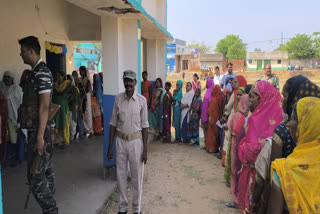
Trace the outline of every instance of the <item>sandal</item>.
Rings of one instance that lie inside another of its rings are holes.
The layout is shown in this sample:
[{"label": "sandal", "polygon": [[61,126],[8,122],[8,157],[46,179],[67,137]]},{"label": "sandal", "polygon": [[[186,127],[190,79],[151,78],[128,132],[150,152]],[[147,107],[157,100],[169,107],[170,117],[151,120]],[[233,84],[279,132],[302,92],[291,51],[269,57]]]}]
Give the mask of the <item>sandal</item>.
[{"label": "sandal", "polygon": [[238,209],[238,207],[234,202],[230,201],[231,202],[227,202],[226,205],[227,207],[231,208]]}]

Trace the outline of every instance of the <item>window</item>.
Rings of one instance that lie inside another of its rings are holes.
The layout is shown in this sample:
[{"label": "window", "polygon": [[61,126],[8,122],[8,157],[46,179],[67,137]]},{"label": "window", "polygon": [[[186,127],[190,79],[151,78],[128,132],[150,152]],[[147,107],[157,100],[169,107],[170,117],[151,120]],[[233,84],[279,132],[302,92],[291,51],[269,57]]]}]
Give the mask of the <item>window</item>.
[{"label": "window", "polygon": [[277,64],[281,64],[281,60],[276,61],[279,63]]},{"label": "window", "polygon": [[182,70],[188,70],[188,60],[183,60],[182,63]]},{"label": "window", "polygon": [[252,59],[249,59],[248,62],[250,64],[252,64]]}]

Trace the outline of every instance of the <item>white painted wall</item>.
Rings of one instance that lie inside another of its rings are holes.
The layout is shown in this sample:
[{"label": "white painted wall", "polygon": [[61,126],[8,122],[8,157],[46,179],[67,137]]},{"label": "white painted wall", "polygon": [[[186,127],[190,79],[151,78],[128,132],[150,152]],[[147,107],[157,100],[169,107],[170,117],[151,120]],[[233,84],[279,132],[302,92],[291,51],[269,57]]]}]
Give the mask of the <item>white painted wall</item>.
[{"label": "white painted wall", "polygon": [[165,64],[166,57],[165,53],[166,41],[164,40],[157,40],[157,73],[158,77],[160,77],[164,82],[165,80],[166,62]]},{"label": "white painted wall", "polygon": [[[287,65],[287,60],[281,60],[281,64],[278,64],[278,60],[271,60],[271,67],[275,69],[278,68],[278,69],[281,68],[285,68],[287,67],[286,63]],[[252,69],[256,69],[257,67],[257,60],[252,60],[252,64],[249,64],[249,60],[247,60],[247,68]],[[264,64],[264,60],[262,60],[262,67],[263,69],[265,65]]]},{"label": "white painted wall", "polygon": [[137,72],[138,67],[137,54],[138,49],[137,36],[137,20],[131,20],[108,16],[103,16],[105,17],[101,17],[102,39],[102,46],[104,81],[103,80],[104,88],[104,94],[111,95],[116,95],[119,93],[124,91],[124,87],[122,78],[123,74],[123,71],[131,69]]},{"label": "white painted wall", "polygon": [[156,1],[157,5],[156,7],[157,13],[156,18],[159,23],[165,28],[167,27],[166,24],[166,0],[156,0],[157,2]]},{"label": "white painted wall", "polygon": [[[91,14],[63,0],[43,0],[39,1],[29,0],[1,0],[0,15],[1,13],[0,26],[1,32],[0,49],[2,50],[0,54],[0,79],[2,79],[3,72],[6,70],[10,70],[14,72],[17,79],[19,79],[24,69],[30,68],[28,65],[24,65],[20,55],[20,45],[18,44],[18,40],[27,36],[33,35],[39,38],[41,49],[41,56],[45,61],[45,49],[44,45],[46,41],[63,44],[67,44],[68,52],[66,58],[67,73],[69,73],[73,70],[73,66],[68,63],[73,50],[73,44],[70,40],[69,35],[77,34],[79,39],[84,40],[93,40],[100,39],[95,32],[99,32],[100,27],[96,27],[101,23],[95,23],[96,19],[96,15]],[[85,23],[80,31],[75,31],[73,23],[76,20],[76,23]],[[87,32],[86,28],[90,22],[93,26]],[[76,18],[76,14],[80,14]]]},{"label": "white painted wall", "polygon": [[147,66],[148,76],[149,80],[155,80],[157,77],[157,44],[156,40],[147,40]]},{"label": "white painted wall", "polygon": [[154,80],[159,77],[163,79],[163,82],[165,79],[165,71],[166,67],[165,62],[165,48],[166,42],[163,40],[147,40],[147,64],[148,70],[149,80]]},{"label": "white painted wall", "polygon": [[142,6],[146,11],[149,14],[157,20],[162,26],[166,28],[166,0],[142,0]]}]

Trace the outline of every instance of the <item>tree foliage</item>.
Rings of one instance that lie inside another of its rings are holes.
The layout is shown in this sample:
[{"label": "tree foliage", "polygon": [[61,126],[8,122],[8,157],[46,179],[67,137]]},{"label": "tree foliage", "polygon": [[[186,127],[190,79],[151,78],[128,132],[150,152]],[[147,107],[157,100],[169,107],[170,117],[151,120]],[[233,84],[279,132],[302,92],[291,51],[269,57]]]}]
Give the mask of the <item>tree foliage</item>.
[{"label": "tree foliage", "polygon": [[304,59],[308,59],[320,56],[320,32],[316,32],[312,35],[302,34],[298,34],[291,38],[284,44],[279,46],[276,50],[279,51],[287,51],[289,55],[289,58]]},{"label": "tree foliage", "polygon": [[200,42],[195,42],[193,41],[192,43],[187,46],[187,47],[191,48],[195,48],[200,50],[201,54],[204,54],[212,52],[212,47],[207,45],[204,41]]},{"label": "tree foliage", "polygon": [[228,35],[223,39],[222,39],[217,43],[216,47],[215,52],[224,54],[227,58],[231,60],[240,59],[245,59],[246,57],[246,48],[247,44],[245,43],[243,43],[242,39],[240,39],[239,35],[230,34],[232,35]]},{"label": "tree foliage", "polygon": [[313,33],[314,41],[314,46],[315,56],[316,58],[320,58],[320,32],[315,32]]},{"label": "tree foliage", "polygon": [[254,51],[257,52],[261,52],[261,49],[259,48],[255,48]]}]

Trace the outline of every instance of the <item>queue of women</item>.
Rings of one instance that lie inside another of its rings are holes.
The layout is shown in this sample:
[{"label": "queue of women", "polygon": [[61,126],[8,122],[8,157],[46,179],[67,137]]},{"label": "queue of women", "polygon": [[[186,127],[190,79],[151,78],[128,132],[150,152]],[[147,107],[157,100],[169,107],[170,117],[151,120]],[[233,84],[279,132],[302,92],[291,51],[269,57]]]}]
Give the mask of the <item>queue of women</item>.
[{"label": "queue of women", "polygon": [[[147,73],[144,73],[142,92],[147,97],[149,108],[150,133],[156,134],[166,142],[170,143],[181,143],[199,146],[199,130],[200,122],[204,132],[205,150],[222,159],[222,164],[225,168],[224,179],[232,194],[232,201],[226,203],[227,207],[238,209],[243,213],[320,213],[320,130],[318,126],[320,119],[320,88],[302,75],[292,77],[286,81],[281,94],[272,84],[265,80],[258,80],[252,85],[248,85],[246,79],[240,75],[229,76],[223,85],[215,84],[211,78],[206,80],[206,91],[203,101],[201,97],[201,86],[197,82],[185,84],[186,92],[183,96],[182,89],[184,84],[182,80],[177,81],[172,97],[170,90],[171,84],[167,82],[163,90],[162,80],[158,78],[153,89],[151,83],[146,84],[147,80]],[[171,142],[171,108],[173,112],[172,119],[172,125],[175,129],[175,140]],[[193,79],[197,81],[197,74]]]},{"label": "queue of women", "polygon": [[[56,132],[54,140],[54,144],[57,145],[61,142],[60,148],[63,148],[78,137],[82,138],[85,136],[90,136],[94,134],[98,135],[103,134],[103,101],[102,78],[102,73],[96,74],[93,75],[93,85],[91,82],[88,70],[84,65],[79,68],[80,78],[77,71],[73,71],[71,75],[66,75],[62,72],[57,72],[57,81],[54,83],[52,99],[53,103],[60,105],[60,108],[55,117],[56,128]],[[59,139],[62,138],[62,141]]]},{"label": "queue of women", "polygon": [[[93,83],[92,85],[87,67],[81,66],[78,71],[73,71],[71,75],[67,75],[59,70],[56,74],[56,81],[53,86],[52,102],[61,106],[54,118],[56,131],[53,135],[55,145],[64,148],[77,138],[81,138],[95,134],[99,135],[103,133],[103,100],[102,77],[102,73],[93,75]],[[24,160],[25,145],[28,138],[27,130],[19,128],[18,123],[18,109],[22,102],[23,92],[22,88],[25,83],[28,70],[25,70],[20,79],[20,83],[16,81],[15,77],[11,71],[4,72],[3,78],[0,82],[0,98],[1,102],[0,109],[0,161],[3,168],[6,165],[15,166]]]}]

